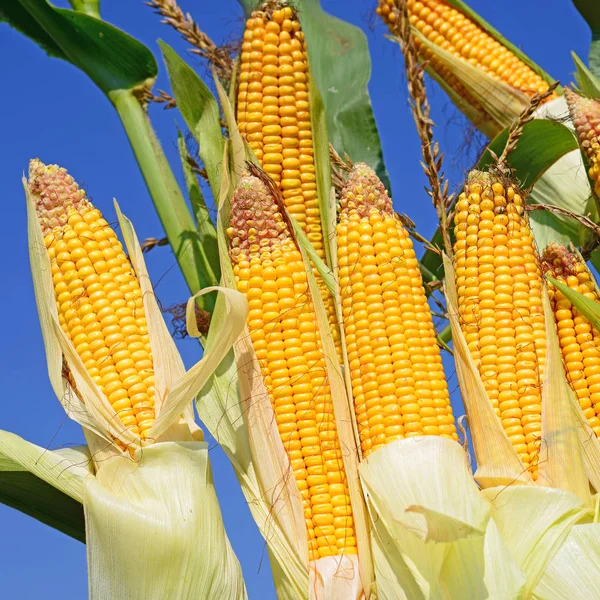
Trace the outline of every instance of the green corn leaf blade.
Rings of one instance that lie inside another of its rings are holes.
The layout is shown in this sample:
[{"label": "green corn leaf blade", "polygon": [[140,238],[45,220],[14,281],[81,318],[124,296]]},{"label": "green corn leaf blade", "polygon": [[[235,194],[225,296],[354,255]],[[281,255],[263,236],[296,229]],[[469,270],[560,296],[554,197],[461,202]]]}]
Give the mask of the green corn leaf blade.
[{"label": "green corn leaf blade", "polygon": [[[329,14],[322,9],[319,0],[292,0],[298,12],[306,40],[311,71],[320,91],[324,103],[330,141],[341,156],[347,153],[353,162],[364,162],[374,169],[387,189],[391,190],[389,177],[385,168],[380,140],[367,87],[371,72],[371,63],[366,36],[359,28]],[[258,6],[259,0],[238,0],[248,14]]]},{"label": "green corn leaf blade", "polygon": [[596,330],[600,332],[600,303],[592,300],[570,288],[549,275],[546,275],[547,279],[560,291],[591,324]]},{"label": "green corn leaf blade", "polygon": [[[523,189],[531,187],[550,166],[567,153],[578,148],[577,140],[571,131],[563,125],[553,121],[537,119],[525,125],[522,136],[514,152],[509,156],[508,163],[513,168],[516,179],[520,182]],[[508,138],[508,130],[503,130],[489,145],[478,162],[477,168],[483,170],[493,164],[494,160],[489,150],[500,156]],[[437,254],[427,250],[421,260],[424,276],[428,273],[439,279],[443,278],[443,269],[441,257]],[[561,231],[565,230],[565,220],[559,219],[554,215],[539,217],[536,213],[545,211],[535,211],[531,214],[533,219],[541,219],[548,226]],[[578,229],[577,224],[566,225],[566,231],[571,233],[568,237],[576,242],[578,238]],[[442,248],[442,238],[438,229],[430,242]],[[560,198],[556,198],[556,205],[560,205]]]},{"label": "green corn leaf blade", "polygon": [[46,0],[0,0],[0,19],[8,22],[44,47],[50,54],[67,60],[82,70],[110,97],[110,93],[117,90],[129,90],[137,88],[153,80],[157,74],[157,64],[150,50],[140,42],[110,24],[82,12],[52,7]]},{"label": "green corn leaf blade", "polygon": [[600,99],[600,80],[573,51],[572,54],[576,69],[576,78],[579,89],[584,95],[594,98]]},{"label": "green corn leaf blade", "polygon": [[589,26],[591,31],[592,37],[589,54],[589,62],[591,71],[598,77],[600,77],[600,12],[596,0],[573,0],[573,3],[576,7]]},{"label": "green corn leaf blade", "polygon": [[81,542],[85,542],[85,527],[83,509],[81,504],[29,472],[22,470],[5,469],[0,456],[0,502],[38,520],[43,523]]},{"label": "green corn leaf blade", "polygon": [[210,185],[214,198],[218,198],[219,194],[224,141],[221,130],[219,109],[216,100],[206,85],[187,63],[168,45],[161,41],[160,45],[167,68],[173,93],[180,111],[186,123],[199,145],[199,154],[206,168]]},{"label": "green corn leaf blade", "polygon": [[218,285],[220,280],[220,267],[218,253],[216,229],[213,223],[196,176],[191,167],[183,133],[178,132],[178,147],[188,194],[196,221],[196,225],[200,241],[201,255],[204,271],[207,276],[209,286]]}]

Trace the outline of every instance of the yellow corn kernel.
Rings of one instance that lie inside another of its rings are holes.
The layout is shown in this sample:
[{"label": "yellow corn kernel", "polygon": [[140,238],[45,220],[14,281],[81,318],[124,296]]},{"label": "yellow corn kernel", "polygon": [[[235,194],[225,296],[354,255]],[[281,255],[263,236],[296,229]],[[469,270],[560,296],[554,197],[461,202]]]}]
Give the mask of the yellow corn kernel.
[{"label": "yellow corn kernel", "polygon": [[[347,531],[352,527],[351,510],[340,445],[337,436],[325,360],[303,261],[273,197],[261,180],[244,174],[234,196],[231,209],[230,254],[238,289],[247,296],[251,309],[248,320],[250,335],[274,410],[277,426],[303,499],[307,529],[310,537],[309,556],[312,561],[325,556],[356,553],[355,537]],[[337,525],[336,517],[348,517]]]},{"label": "yellow corn kernel", "polygon": [[340,289],[343,319],[356,414],[363,455],[367,455],[377,448],[396,439],[425,435],[439,435],[457,439],[447,385],[432,319],[411,239],[394,214],[389,196],[374,172],[364,164],[358,163],[353,168],[341,197],[337,239]]},{"label": "yellow corn kernel", "polygon": [[30,162],[29,188],[33,197],[51,264],[51,269],[60,325],[71,341],[91,376],[108,399],[124,426],[144,439],[154,423],[154,372],[148,330],[139,282],[114,231],[63,167],[43,165],[38,159]]},{"label": "yellow corn kernel", "polygon": [[[432,43],[497,79],[530,96],[548,91],[548,83],[504,45],[495,39],[478,24],[458,9],[443,0],[406,0],[411,25]],[[427,60],[432,69],[455,91],[472,105],[479,107],[446,66],[440,62],[420,40],[415,37],[415,45],[423,60]],[[388,26],[392,29],[397,19],[396,9],[399,0],[379,0],[377,12]]]},{"label": "yellow corn kernel", "polygon": [[[567,379],[578,399],[590,427],[599,437],[600,433],[600,362],[600,335],[584,316],[550,283],[548,291],[557,325],[563,362]],[[542,267],[545,272],[570,288],[597,302],[598,298],[596,284],[592,275],[581,258],[560,244],[552,243],[546,247],[542,257]]]},{"label": "yellow corn kernel", "polygon": [[536,477],[541,430],[541,389],[546,349],[545,326],[542,302],[543,285],[539,259],[522,198],[514,184],[503,185],[494,175],[475,171],[469,175],[464,191],[456,202],[454,254],[460,325],[493,407],[522,462]]},{"label": "yellow corn kernel", "polygon": [[[299,223],[321,259],[326,260],[318,200],[309,101],[307,56],[304,37],[294,10],[289,5],[281,8],[255,11],[247,21],[240,62],[240,80],[237,104],[237,120],[240,131],[254,151],[263,169],[275,182],[281,191],[288,211]],[[315,274],[327,312],[338,355],[341,361],[340,337],[333,298],[315,269]]]}]

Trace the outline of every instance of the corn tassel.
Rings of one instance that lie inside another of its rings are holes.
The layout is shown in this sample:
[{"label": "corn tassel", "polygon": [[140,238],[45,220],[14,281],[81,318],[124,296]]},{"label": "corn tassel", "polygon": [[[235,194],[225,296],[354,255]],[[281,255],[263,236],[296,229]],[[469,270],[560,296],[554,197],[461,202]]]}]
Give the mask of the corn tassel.
[{"label": "corn tassel", "polygon": [[[274,3],[267,3],[247,20],[241,56],[237,109],[237,120],[240,132],[246,139],[266,173],[274,180],[282,193],[287,210],[297,220],[321,259],[326,260],[318,199],[310,114],[308,80],[308,65],[304,36],[295,12],[288,6],[275,7]],[[324,283],[315,271],[327,312],[338,355],[341,360],[340,337],[333,299]]]},{"label": "corn tassel", "polygon": [[31,160],[29,186],[34,199],[51,265],[59,322],[64,332],[70,339],[89,374],[105,395],[123,424],[143,440],[155,421],[154,398],[154,370],[140,285],[115,233],[65,169],[54,165],[46,166],[38,160]]},{"label": "corn tassel", "polygon": [[239,291],[245,294],[249,302],[248,328],[275,414],[276,423],[302,496],[309,539],[309,560],[341,554],[356,554],[351,506],[337,433],[324,356],[303,261],[275,200],[262,181],[250,175],[244,175],[234,195],[231,210],[231,227],[228,231],[231,241],[230,254]]},{"label": "corn tassel", "polygon": [[[555,317],[565,372],[570,385],[578,399],[589,425],[596,434],[600,436],[600,420],[597,416],[600,412],[600,335],[563,294],[549,284],[548,289]],[[542,257],[542,266],[544,271],[562,283],[597,303],[599,299],[593,277],[580,257],[560,244],[552,243],[546,247]]]},{"label": "corn tassel", "polygon": [[537,250],[524,208],[524,202],[515,186],[509,182],[505,185],[496,177],[490,174],[474,171],[469,176],[466,186],[456,205],[454,258],[460,323],[472,356],[494,409],[509,439],[524,465],[536,476],[541,432],[541,393],[546,347],[544,315],[542,304],[543,283]]},{"label": "corn tassel", "polygon": [[363,454],[367,455],[383,445],[400,438],[427,435],[439,435],[457,439],[447,386],[432,318],[411,239],[394,214],[389,196],[374,172],[364,164],[358,163],[353,168],[341,198],[337,239],[342,310],[356,415]]}]

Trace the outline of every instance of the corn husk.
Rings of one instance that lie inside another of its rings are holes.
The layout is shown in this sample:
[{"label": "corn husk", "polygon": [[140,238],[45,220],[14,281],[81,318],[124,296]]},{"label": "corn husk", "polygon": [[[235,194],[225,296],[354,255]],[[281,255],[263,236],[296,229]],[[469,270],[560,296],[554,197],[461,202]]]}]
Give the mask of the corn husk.
[{"label": "corn husk", "polygon": [[90,598],[106,600],[143,598],[147,600],[215,598],[230,600],[247,598],[240,567],[224,530],[212,478],[207,442],[163,442],[137,451],[133,461],[121,457],[111,461],[99,471],[98,476],[84,480],[84,503],[86,519]]},{"label": "corn husk", "polygon": [[[154,295],[139,243],[130,222],[116,208],[130,258],[141,286],[154,362],[157,417],[148,437],[155,443],[142,447],[138,439],[123,427],[105,396],[87,372],[72,344],[58,324],[49,260],[31,197],[26,184],[30,254],[36,296],[52,385],[67,414],[82,425],[89,447],[88,469],[72,463],[66,457],[46,452],[14,436],[2,435],[0,452],[40,478],[82,503],[85,511],[90,595],[91,600],[114,598],[156,600],[173,595],[168,591],[177,586],[177,598],[219,597],[244,600],[246,593],[241,570],[226,536],[210,473],[207,444],[194,420],[191,402],[221,362],[242,329],[247,315],[247,303],[242,295],[232,290],[209,288],[199,293],[220,290],[227,317],[218,339],[209,352],[187,372],[166,326]],[[62,375],[63,360],[76,384],[76,392]]]},{"label": "corn husk", "polygon": [[377,450],[361,463],[360,474],[371,514],[377,587],[381,598],[398,598],[398,588],[402,589],[405,597],[410,599],[495,598],[518,598],[525,579],[499,534],[494,522],[490,520],[490,505],[480,493],[472,478],[463,450],[458,443],[439,437],[423,437],[395,441]]}]

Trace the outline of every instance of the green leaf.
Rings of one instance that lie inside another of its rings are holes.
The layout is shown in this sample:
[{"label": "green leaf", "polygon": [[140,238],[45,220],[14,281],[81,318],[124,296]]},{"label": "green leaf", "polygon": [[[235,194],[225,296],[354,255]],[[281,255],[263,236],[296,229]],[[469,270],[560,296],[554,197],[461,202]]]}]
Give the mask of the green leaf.
[{"label": "green leaf", "polygon": [[[537,119],[525,125],[523,133],[515,150],[509,157],[508,163],[514,170],[515,177],[521,184],[522,188],[529,188],[559,159],[570,151],[578,149],[578,143],[572,132],[562,124],[553,121]],[[477,169],[484,170],[495,162],[489,150],[500,156],[508,138],[508,129],[500,133],[489,145],[478,162]],[[443,269],[441,256],[427,249],[421,261],[426,270],[440,280],[443,276]],[[439,229],[430,241],[434,245],[443,246]],[[577,234],[576,225],[573,231]]]},{"label": "green leaf", "polygon": [[157,74],[157,64],[150,50],[137,40],[112,25],[83,13],[71,10],[55,8],[44,0],[0,0],[0,19],[7,21],[40,44],[53,55],[64,58],[82,70],[108,95],[115,90],[134,89],[153,81]]},{"label": "green leaf", "polygon": [[4,470],[0,462],[0,502],[38,520],[43,523],[52,527],[81,542],[85,542],[85,525],[82,505],[29,472],[18,470]]},{"label": "green leaf", "polygon": [[188,160],[189,156],[183,135],[178,131],[178,147],[188,194],[196,221],[196,225],[199,237],[203,269],[207,276],[209,286],[218,285],[220,278],[220,268],[218,252],[216,231],[195,174],[192,169]]},{"label": "green leaf", "polygon": [[600,303],[599,303],[588,298],[582,294],[561,283],[554,278],[546,274],[547,278],[575,307],[592,325],[596,330],[600,332]]},{"label": "green leaf", "polygon": [[16,435],[5,431],[0,431],[0,502],[18,510],[80,541],[85,542],[85,528],[82,503],[82,482],[91,472],[91,459],[86,447],[71,448],[58,451],[50,451],[30,443]]},{"label": "green leaf", "polygon": [[221,130],[219,109],[216,100],[206,85],[187,63],[169,46],[163,42],[159,41],[170,79],[172,88],[179,110],[199,145],[199,154],[206,168],[210,185],[214,198],[218,198],[219,194],[224,142]]},{"label": "green leaf", "polygon": [[321,219],[323,242],[327,264],[333,266],[332,256],[335,252],[331,243],[335,238],[335,225],[337,217],[335,207],[332,203],[330,198],[332,186],[328,131],[325,110],[319,90],[312,76],[309,76],[309,83],[311,126],[312,130],[319,208]]},{"label": "green leaf", "polygon": [[591,71],[598,77],[600,77],[600,11],[596,0],[573,0],[574,4],[589,26],[592,34],[592,40],[589,53],[589,62]]},{"label": "green leaf", "polygon": [[600,81],[598,78],[585,64],[573,51],[572,55],[576,68],[576,80],[580,91],[585,95],[594,98],[600,99]]}]

